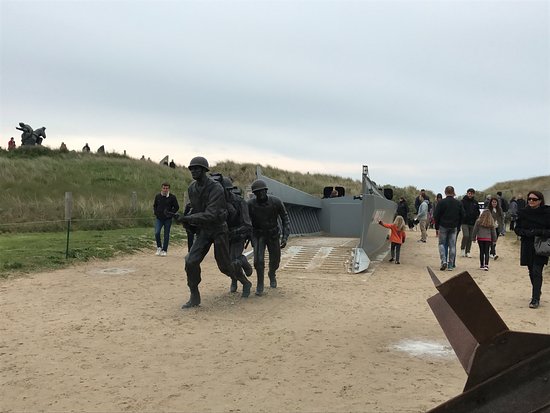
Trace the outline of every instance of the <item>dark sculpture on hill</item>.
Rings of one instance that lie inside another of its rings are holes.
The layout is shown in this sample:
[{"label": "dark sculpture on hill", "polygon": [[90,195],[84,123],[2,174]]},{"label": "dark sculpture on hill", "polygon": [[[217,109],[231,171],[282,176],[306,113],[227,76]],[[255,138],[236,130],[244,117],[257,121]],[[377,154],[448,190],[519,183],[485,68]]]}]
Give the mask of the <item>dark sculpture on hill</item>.
[{"label": "dark sculpture on hill", "polygon": [[34,130],[27,124],[20,122],[18,127],[15,129],[22,131],[21,140],[21,145],[29,145],[27,146],[41,145],[42,141],[46,138],[45,127],[37,128],[39,129]]}]

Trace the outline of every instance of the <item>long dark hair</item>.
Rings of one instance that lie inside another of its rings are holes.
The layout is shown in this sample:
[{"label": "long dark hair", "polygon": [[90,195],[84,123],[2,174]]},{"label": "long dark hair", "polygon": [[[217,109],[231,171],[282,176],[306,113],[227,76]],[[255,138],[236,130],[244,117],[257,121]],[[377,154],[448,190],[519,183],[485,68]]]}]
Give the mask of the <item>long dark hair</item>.
[{"label": "long dark hair", "polygon": [[540,206],[546,205],[545,201],[544,196],[540,191],[532,190],[534,191],[529,191],[527,195],[527,199],[532,193],[534,195],[541,200]]},{"label": "long dark hair", "polygon": [[497,212],[499,212],[502,216],[503,214],[503,212],[500,204],[498,198],[492,197],[491,198],[487,207],[487,209],[491,210],[493,208],[492,203],[494,201],[496,201],[496,206]]}]

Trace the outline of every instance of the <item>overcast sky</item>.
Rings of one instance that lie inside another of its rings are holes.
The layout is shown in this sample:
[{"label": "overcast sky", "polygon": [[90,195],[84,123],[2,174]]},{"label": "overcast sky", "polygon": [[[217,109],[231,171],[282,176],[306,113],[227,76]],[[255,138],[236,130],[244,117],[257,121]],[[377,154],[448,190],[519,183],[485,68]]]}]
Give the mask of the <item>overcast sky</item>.
[{"label": "overcast sky", "polygon": [[157,162],[166,155],[185,166],[194,155],[203,155],[212,163],[223,160],[258,163],[295,171],[332,174],[361,179],[361,165],[368,165],[371,178],[380,184],[411,185],[441,192],[447,184],[454,185],[460,195],[470,186],[482,190],[500,181],[550,175],[550,2],[542,1],[198,1],[0,1],[0,145],[4,148],[12,135],[20,145],[19,122],[47,128],[45,145],[56,149],[63,140],[70,149],[80,149],[87,141],[94,151],[100,146],[138,158],[144,155]]}]

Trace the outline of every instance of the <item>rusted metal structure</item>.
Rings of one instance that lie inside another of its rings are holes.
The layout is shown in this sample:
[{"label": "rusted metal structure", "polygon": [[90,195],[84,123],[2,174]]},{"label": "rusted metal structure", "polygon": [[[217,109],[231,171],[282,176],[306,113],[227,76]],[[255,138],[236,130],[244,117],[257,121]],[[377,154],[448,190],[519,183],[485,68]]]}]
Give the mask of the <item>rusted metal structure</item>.
[{"label": "rusted metal structure", "polygon": [[428,271],[436,288],[440,293],[430,297],[427,301],[443,330],[468,376],[463,393],[432,409],[430,413],[494,413],[508,412],[521,413],[550,413],[550,335],[510,331],[468,272],[463,272],[442,283],[428,266]]},{"label": "rusted metal structure", "polygon": [[283,201],[290,217],[291,225],[291,234],[319,234],[338,237],[354,237],[359,238],[359,244],[353,249],[349,271],[356,273],[364,271],[368,268],[371,258],[380,256],[388,252],[389,246],[386,229],[378,224],[379,219],[389,223],[393,221],[397,205],[391,199],[393,194],[389,191],[383,191],[377,188],[376,184],[370,179],[367,166],[363,166],[362,175],[362,193],[356,196],[350,195],[340,196],[333,198],[322,198],[316,197],[277,181],[262,174],[261,168],[257,166],[256,177],[266,182],[269,194],[276,196]]}]

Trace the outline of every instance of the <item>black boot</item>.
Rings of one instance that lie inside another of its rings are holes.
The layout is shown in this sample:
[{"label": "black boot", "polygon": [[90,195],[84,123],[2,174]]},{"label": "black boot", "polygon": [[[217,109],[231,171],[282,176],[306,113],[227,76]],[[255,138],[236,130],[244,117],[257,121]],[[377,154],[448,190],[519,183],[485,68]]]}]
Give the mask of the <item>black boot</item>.
[{"label": "black boot", "polygon": [[252,267],[246,258],[247,257],[241,256],[241,264],[242,268],[245,273],[246,276],[249,277],[251,276],[253,272],[253,268]]},{"label": "black boot", "polygon": [[277,286],[276,275],[274,271],[269,271],[268,275],[270,280],[270,287],[272,288],[276,288]]},{"label": "black boot", "polygon": [[254,293],[258,296],[262,296],[263,295],[264,287],[264,275],[263,271],[257,271],[257,282],[256,293]]},{"label": "black boot", "polygon": [[233,293],[237,291],[237,281],[236,279],[232,279],[230,288],[230,292]]},{"label": "black boot", "polygon": [[200,294],[198,287],[195,287],[191,289],[191,293],[189,301],[182,306],[182,309],[185,309],[199,306],[201,301]]},{"label": "black boot", "polygon": [[249,297],[252,284],[246,277],[242,271],[241,272],[238,276],[237,279],[243,286],[242,294],[241,297],[245,297],[243,298]]}]

